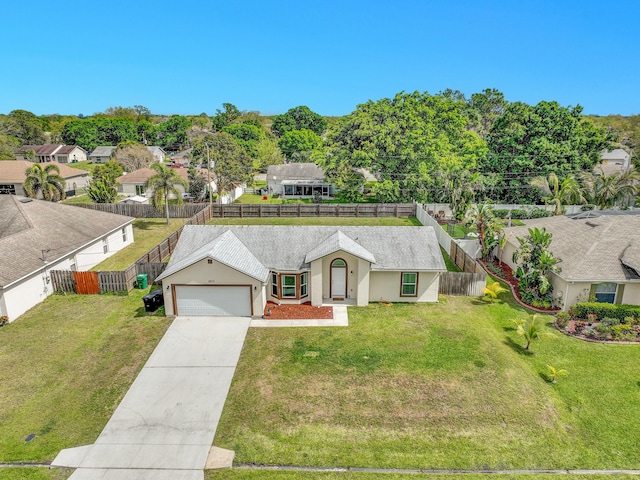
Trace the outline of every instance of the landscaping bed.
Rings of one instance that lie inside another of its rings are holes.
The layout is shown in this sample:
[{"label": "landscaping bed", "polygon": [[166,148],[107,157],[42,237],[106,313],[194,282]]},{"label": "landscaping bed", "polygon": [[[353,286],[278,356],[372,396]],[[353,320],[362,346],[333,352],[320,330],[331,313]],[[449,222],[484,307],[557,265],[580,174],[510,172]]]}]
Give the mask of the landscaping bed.
[{"label": "landscaping bed", "polygon": [[514,275],[514,273],[509,265],[500,261],[489,262],[478,260],[489,274],[496,277],[507,284],[510,288],[512,293],[517,301],[522,305],[528,308],[536,311],[542,313],[554,314],[561,310],[559,307],[546,308],[533,306],[525,302],[522,298],[520,291],[518,279]]}]

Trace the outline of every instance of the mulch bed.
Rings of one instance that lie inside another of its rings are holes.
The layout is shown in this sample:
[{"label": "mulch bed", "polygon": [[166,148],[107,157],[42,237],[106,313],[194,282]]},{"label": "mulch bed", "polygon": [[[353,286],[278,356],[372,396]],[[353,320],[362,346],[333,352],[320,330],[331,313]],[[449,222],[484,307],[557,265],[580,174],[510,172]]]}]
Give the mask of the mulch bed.
[{"label": "mulch bed", "polygon": [[279,305],[268,301],[264,313],[264,319],[282,320],[305,319],[333,319],[333,308],[330,306],[323,306],[319,307],[313,306],[308,302],[299,305],[285,304]]},{"label": "mulch bed", "polygon": [[[520,293],[518,280],[516,279],[510,266],[502,261],[490,262],[485,262],[479,259],[479,261],[490,275],[497,277],[509,285],[513,294],[515,299],[522,305],[530,309],[543,313],[554,314],[558,312],[561,308],[556,307],[548,309],[537,307],[533,307],[522,300]],[[500,269],[500,273],[496,273],[493,268],[489,268],[489,264]]]}]

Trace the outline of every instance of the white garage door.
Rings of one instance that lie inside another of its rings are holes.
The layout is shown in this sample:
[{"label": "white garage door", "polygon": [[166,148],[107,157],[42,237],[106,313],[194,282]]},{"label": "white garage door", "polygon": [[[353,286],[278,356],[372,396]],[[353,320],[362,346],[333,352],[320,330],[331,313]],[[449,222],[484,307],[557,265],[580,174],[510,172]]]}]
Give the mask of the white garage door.
[{"label": "white garage door", "polygon": [[250,287],[246,286],[176,286],[176,291],[177,315],[190,316],[251,316],[251,302]]}]

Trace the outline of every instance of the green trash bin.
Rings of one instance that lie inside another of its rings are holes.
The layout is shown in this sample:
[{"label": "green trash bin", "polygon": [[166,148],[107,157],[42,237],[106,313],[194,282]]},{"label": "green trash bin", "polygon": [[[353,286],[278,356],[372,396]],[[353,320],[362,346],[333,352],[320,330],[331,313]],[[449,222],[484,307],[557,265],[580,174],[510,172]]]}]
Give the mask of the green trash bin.
[{"label": "green trash bin", "polygon": [[137,288],[140,289],[146,289],[148,285],[148,274],[138,274],[136,278],[137,282]]}]

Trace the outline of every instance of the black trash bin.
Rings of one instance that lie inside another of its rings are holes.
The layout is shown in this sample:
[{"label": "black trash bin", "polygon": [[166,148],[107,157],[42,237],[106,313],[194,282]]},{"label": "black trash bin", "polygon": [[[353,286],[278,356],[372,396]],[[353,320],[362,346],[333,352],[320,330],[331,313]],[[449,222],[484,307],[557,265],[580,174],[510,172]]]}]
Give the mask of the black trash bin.
[{"label": "black trash bin", "polygon": [[146,312],[153,312],[157,310],[160,306],[164,305],[164,299],[163,294],[161,289],[158,289],[142,297],[144,304]]}]

